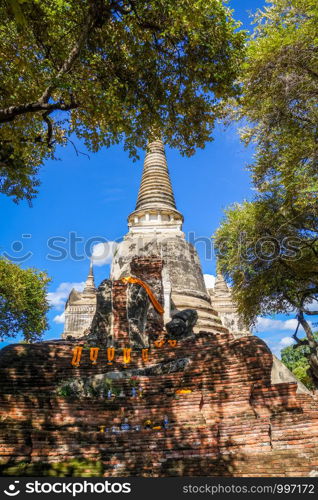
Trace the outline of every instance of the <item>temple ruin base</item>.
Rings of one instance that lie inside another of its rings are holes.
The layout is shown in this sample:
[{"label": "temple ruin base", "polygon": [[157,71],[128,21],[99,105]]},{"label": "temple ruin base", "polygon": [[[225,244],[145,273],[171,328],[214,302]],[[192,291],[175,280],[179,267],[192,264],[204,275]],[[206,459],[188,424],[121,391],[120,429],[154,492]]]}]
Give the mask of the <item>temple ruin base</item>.
[{"label": "temple ruin base", "polygon": [[[100,476],[149,476],[154,477],[177,476],[309,476],[318,472],[318,402],[309,395],[297,393],[297,383],[271,384],[272,355],[263,341],[254,336],[235,339],[231,334],[221,333],[214,334],[202,332],[192,338],[186,339],[173,347],[166,342],[162,347],[151,346],[148,363],[133,354],[131,363],[124,368],[120,358],[109,367],[104,354],[94,366],[89,359],[89,350],[84,349],[81,363],[78,369],[70,364],[74,344],[62,342],[45,342],[33,345],[14,345],[4,348],[0,353],[0,366],[2,374],[0,399],[1,417],[0,471],[20,462],[41,463],[66,462],[73,459],[93,462],[100,465]],[[66,380],[89,380],[112,371],[114,387],[123,391],[126,396],[107,399],[105,394],[88,394],[80,396],[58,394],[57,389]],[[131,396],[131,376],[138,369],[140,374],[136,379],[142,390],[141,395]],[[165,369],[154,374],[148,369],[154,365],[165,365]],[[120,425],[125,421],[139,430],[120,430]],[[151,426],[162,429],[144,428],[145,420],[151,420]],[[160,423],[168,417],[168,428],[164,429]],[[114,425],[117,432],[110,431]]]}]

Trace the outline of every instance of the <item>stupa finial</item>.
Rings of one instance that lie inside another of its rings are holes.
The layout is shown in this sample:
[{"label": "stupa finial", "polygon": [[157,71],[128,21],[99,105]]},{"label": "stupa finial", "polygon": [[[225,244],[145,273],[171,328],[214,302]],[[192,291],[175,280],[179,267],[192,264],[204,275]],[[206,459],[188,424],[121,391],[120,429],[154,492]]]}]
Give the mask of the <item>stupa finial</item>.
[{"label": "stupa finial", "polygon": [[214,286],[214,292],[217,293],[226,293],[226,294],[230,293],[229,288],[225,280],[223,274],[219,271],[221,270],[217,270],[217,274]]},{"label": "stupa finial", "polygon": [[86,280],[85,285],[83,292],[86,293],[95,293],[96,290],[95,285],[94,279],[93,264],[93,260],[91,257],[90,261],[89,272]]},{"label": "stupa finial", "polygon": [[150,230],[160,230],[164,228],[174,228],[177,230],[181,230],[183,219],[182,214],[177,211],[174,195],[169,174],[163,141],[159,138],[148,143],[143,169],[143,172],[136,205],[135,211],[128,216],[129,226],[135,230],[142,230],[146,227]]},{"label": "stupa finial", "polygon": [[168,169],[165,153],[164,145],[161,139],[156,140],[148,143],[141,182],[136,205],[136,210],[148,208],[171,208],[176,210],[176,206]]}]

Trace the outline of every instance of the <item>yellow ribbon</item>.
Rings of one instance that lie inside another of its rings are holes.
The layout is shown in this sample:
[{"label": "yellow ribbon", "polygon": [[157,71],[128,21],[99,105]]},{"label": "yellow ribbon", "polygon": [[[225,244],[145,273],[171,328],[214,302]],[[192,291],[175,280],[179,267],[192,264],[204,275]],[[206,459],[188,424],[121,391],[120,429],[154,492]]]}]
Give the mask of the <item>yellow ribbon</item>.
[{"label": "yellow ribbon", "polygon": [[112,364],[112,362],[114,359],[115,353],[115,349],[113,347],[109,347],[108,349],[107,347],[107,354],[108,364]]},{"label": "yellow ribbon", "polygon": [[124,348],[123,351],[123,362],[126,364],[131,362],[131,350],[133,349],[129,348]]},{"label": "yellow ribbon", "polygon": [[147,348],[143,349],[142,350],[142,359],[144,362],[148,361],[148,356],[149,358],[148,353],[149,349]]},{"label": "yellow ribbon", "polygon": [[92,362],[92,364],[96,364],[97,362],[98,355],[99,351],[100,348],[92,347],[94,348],[90,348],[90,359]]},{"label": "yellow ribbon", "polygon": [[163,314],[164,310],[162,306],[156,298],[149,286],[144,282],[138,278],[131,277],[129,276],[130,277],[125,277],[120,280],[124,283],[136,283],[140,285],[144,288],[148,295],[150,300],[155,308],[159,314]]},{"label": "yellow ribbon", "polygon": [[74,366],[78,367],[80,364],[81,357],[82,355],[83,347],[79,346],[76,346],[73,351],[73,357],[71,363]]}]

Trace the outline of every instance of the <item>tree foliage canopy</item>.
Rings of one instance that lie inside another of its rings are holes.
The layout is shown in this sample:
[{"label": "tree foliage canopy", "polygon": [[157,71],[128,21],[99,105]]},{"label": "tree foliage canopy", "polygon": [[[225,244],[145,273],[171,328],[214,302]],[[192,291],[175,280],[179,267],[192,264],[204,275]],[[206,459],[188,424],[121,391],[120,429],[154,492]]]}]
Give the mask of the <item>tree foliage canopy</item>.
[{"label": "tree foliage canopy", "polygon": [[318,181],[317,177],[318,141],[318,5],[316,0],[273,0],[268,7],[257,12],[255,18],[256,25],[252,39],[248,44],[247,55],[242,72],[243,95],[240,104],[240,115],[248,120],[248,126],[242,131],[242,137],[247,143],[253,141],[256,145],[255,160],[251,168],[253,182],[261,193],[280,191],[284,198],[285,205],[301,205],[305,210],[308,197],[312,197],[318,204]]},{"label": "tree foliage canopy", "polygon": [[233,21],[230,10],[220,0],[81,0],[7,0],[0,5],[2,23],[0,29],[0,72],[2,76],[0,90],[0,155],[1,191],[19,200],[25,198],[30,199],[36,194],[38,168],[46,158],[54,157],[57,145],[62,144],[73,134],[82,139],[89,150],[94,151],[124,139],[126,148],[134,156],[138,147],[145,147],[150,134],[160,132],[165,142],[185,154],[192,154],[196,147],[202,147],[210,139],[215,120],[219,117],[222,99],[237,95],[239,87],[235,82],[242,60],[245,34],[237,30],[238,24]]},{"label": "tree foliage canopy", "polygon": [[47,287],[49,280],[46,274],[33,269],[22,269],[17,265],[4,259],[0,259],[0,340],[10,337],[14,337],[18,334],[23,334],[25,341],[34,341],[40,338],[43,332],[48,327],[46,316],[49,307],[46,299]]},{"label": "tree foliage canopy", "polygon": [[[248,325],[254,324],[259,314],[287,313],[293,310],[301,310],[307,312],[318,297],[318,268],[317,264],[318,246],[318,225],[314,220],[311,212],[294,211],[294,218],[289,215],[278,198],[268,197],[251,202],[247,202],[230,208],[226,211],[225,218],[215,234],[215,240],[218,257],[218,264],[223,273],[233,282],[233,291],[234,297],[238,303],[239,311]],[[310,228],[306,231],[302,228],[306,225]]]},{"label": "tree foliage canopy", "polygon": [[[310,350],[309,361],[311,368],[311,376],[318,387],[318,341],[314,338],[311,326],[305,316],[318,315],[318,232],[317,215],[310,209],[306,212],[294,209],[292,215],[278,197],[264,196],[253,202],[246,202],[228,209],[225,218],[216,232],[215,239],[219,268],[233,283],[232,293],[238,309],[246,324],[255,324],[258,316],[279,313],[295,313],[298,320],[298,326],[293,336],[298,345],[308,345]],[[307,340],[300,340],[296,335],[301,324],[307,336]]]},{"label": "tree foliage canopy", "polygon": [[[310,375],[310,366],[308,360],[310,354],[310,350],[307,345],[297,346],[296,349],[291,345],[281,350],[281,359],[284,364],[289,368],[300,381],[310,389],[314,389],[314,384],[312,379]],[[318,339],[318,334],[315,332],[314,336],[317,341]]]},{"label": "tree foliage canopy", "polygon": [[247,125],[241,134],[245,143],[254,142],[256,151],[254,161],[250,168],[253,184],[257,192],[254,201],[236,205],[228,210],[224,220],[216,233],[216,242],[221,270],[234,282],[233,293],[240,312],[247,323],[253,324],[259,314],[285,313],[294,311],[307,336],[307,340],[300,340],[295,332],[294,337],[299,345],[308,344],[310,353],[308,358],[315,383],[318,387],[318,345],[306,316],[318,313],[318,267],[317,263],[318,249],[318,109],[317,105],[318,87],[318,5],[316,0],[273,0],[268,7],[256,14],[254,35],[248,45],[247,56],[241,75],[243,92],[238,104],[239,116],[245,119]]}]

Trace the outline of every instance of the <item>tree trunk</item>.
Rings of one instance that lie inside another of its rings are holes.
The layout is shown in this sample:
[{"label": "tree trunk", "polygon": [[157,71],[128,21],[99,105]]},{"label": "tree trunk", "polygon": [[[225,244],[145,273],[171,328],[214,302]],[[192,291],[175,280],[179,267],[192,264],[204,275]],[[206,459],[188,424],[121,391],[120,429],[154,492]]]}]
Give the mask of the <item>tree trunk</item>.
[{"label": "tree trunk", "polygon": [[298,317],[299,321],[303,328],[305,332],[307,337],[310,350],[309,358],[308,359],[310,367],[311,375],[316,388],[318,389],[318,343],[315,339],[311,328],[309,324],[304,317],[303,312],[299,312]]}]

